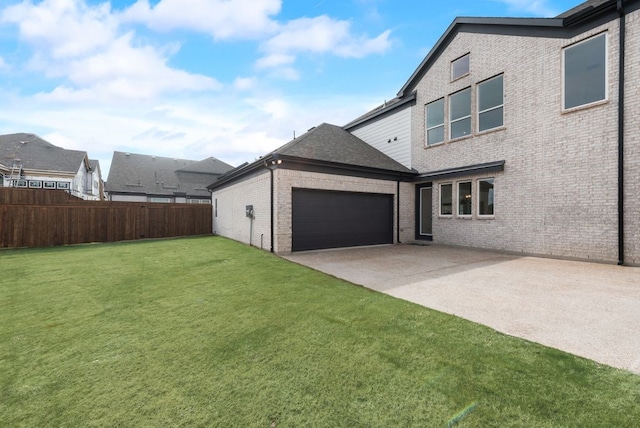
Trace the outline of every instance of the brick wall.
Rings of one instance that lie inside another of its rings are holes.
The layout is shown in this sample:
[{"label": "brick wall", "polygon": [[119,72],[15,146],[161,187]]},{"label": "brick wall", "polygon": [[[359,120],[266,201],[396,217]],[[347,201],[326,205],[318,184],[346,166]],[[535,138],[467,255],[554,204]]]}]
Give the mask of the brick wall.
[{"label": "brick wall", "polygon": [[[438,218],[438,185],[441,181],[434,182],[434,241],[452,244],[557,256],[610,261],[617,261],[617,101],[618,22],[614,21],[572,39],[555,39],[482,34],[459,33],[417,86],[417,102],[412,111],[413,167],[423,172],[500,160],[506,160],[504,172],[489,175],[495,178],[495,219],[479,220],[475,212],[471,219]],[[425,148],[425,104],[467,87],[472,87],[472,129],[476,128],[477,83],[500,73],[504,73],[504,128]],[[562,112],[562,48],[603,31],[608,32],[608,101],[596,106],[571,112]],[[450,83],[450,61],[470,52],[470,74]],[[637,243],[628,243],[629,256],[637,257]],[[637,193],[638,182],[627,184],[627,193]],[[629,202],[629,213],[637,211],[637,202]],[[628,222],[638,230],[638,214]],[[476,179],[484,176],[464,177],[474,179],[474,198]],[[628,160],[629,169],[634,161],[631,155]],[[638,134],[637,127],[626,132]]]},{"label": "brick wall", "polygon": [[[270,212],[270,174],[268,170],[264,169],[231,186],[212,192],[213,214],[213,223],[214,233],[267,250],[271,248],[271,240],[270,225],[271,221]],[[255,215],[253,221],[244,214],[246,205],[253,205]]]},{"label": "brick wall", "polygon": [[[275,248],[277,253],[291,253],[291,236],[292,188],[302,188],[343,191],[380,193],[396,195],[397,185],[396,181],[388,181],[309,172],[281,169],[275,171],[276,194],[275,203],[278,213],[275,228]],[[395,225],[396,207],[397,199],[394,198],[394,224]],[[394,243],[397,239],[395,226],[394,226]],[[404,197],[401,193],[401,205]],[[403,186],[406,190],[409,186]],[[403,219],[408,215],[404,214]]]}]

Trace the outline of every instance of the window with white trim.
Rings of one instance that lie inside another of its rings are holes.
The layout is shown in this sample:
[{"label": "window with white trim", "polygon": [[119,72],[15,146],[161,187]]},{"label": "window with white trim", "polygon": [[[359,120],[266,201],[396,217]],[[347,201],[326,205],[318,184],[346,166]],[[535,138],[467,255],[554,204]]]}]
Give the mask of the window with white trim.
[{"label": "window with white trim", "polygon": [[439,99],[426,105],[426,135],[427,145],[431,145],[443,142],[444,140],[444,98]]},{"label": "window with white trim", "polygon": [[28,188],[42,188],[42,181],[36,180],[29,180],[28,186],[30,187]]},{"label": "window with white trim", "polygon": [[458,182],[458,217],[470,217],[472,214],[472,181],[466,181],[464,182]]},{"label": "window with white trim", "polygon": [[46,189],[55,189],[56,187],[56,182],[50,181],[46,181],[43,183],[43,187]]},{"label": "window with white trim", "polygon": [[20,180],[13,180],[14,186],[14,187],[21,188],[26,188],[28,187],[27,180],[23,179],[18,179]]},{"label": "window with white trim", "polygon": [[453,81],[468,74],[470,69],[470,54],[467,54],[451,62],[451,81]]},{"label": "window with white trim", "polygon": [[494,178],[487,178],[478,180],[478,217],[490,217],[494,216]]},{"label": "window with white trim", "polygon": [[477,90],[478,102],[478,131],[481,132],[496,128],[503,127],[503,121],[504,98],[503,83],[503,76],[499,75],[478,84]]},{"label": "window with white trim", "polygon": [[453,212],[453,196],[452,191],[453,187],[452,183],[445,183],[440,185],[440,190],[439,194],[440,198],[440,216],[451,216]]},{"label": "window with white trim", "polygon": [[567,47],[563,51],[563,107],[565,110],[607,100],[607,34],[603,33]]},{"label": "window with white trim", "polygon": [[460,138],[471,134],[471,88],[467,88],[450,95],[449,101],[449,118],[450,122],[449,131],[450,139]]},{"label": "window with white trim", "polygon": [[57,182],[57,188],[60,189],[67,190],[71,187],[70,186],[69,182]]}]

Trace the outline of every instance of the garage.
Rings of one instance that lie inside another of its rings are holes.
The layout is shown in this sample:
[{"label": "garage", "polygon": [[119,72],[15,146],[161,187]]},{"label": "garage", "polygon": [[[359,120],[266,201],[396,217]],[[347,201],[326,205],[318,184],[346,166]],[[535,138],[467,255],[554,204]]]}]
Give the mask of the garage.
[{"label": "garage", "polygon": [[389,194],[345,192],[294,188],[292,192],[292,251],[296,251],[393,243],[393,195]]}]

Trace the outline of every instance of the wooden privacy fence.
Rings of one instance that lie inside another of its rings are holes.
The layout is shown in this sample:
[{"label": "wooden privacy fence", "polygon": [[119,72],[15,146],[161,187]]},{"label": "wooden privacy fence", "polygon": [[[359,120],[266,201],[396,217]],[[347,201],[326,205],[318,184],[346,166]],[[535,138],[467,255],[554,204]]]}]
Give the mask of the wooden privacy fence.
[{"label": "wooden privacy fence", "polygon": [[39,247],[94,242],[111,242],[129,240],[212,234],[212,205],[85,201],[71,196],[62,191],[31,189],[14,189],[0,188],[0,247]]}]

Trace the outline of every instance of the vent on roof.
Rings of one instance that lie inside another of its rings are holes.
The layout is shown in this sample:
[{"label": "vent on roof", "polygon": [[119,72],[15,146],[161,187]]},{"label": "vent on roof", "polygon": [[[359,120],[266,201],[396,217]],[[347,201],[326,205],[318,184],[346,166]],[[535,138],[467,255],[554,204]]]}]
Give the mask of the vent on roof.
[{"label": "vent on roof", "polygon": [[28,141],[20,141],[20,145],[21,143],[23,145],[28,143]]},{"label": "vent on roof", "polygon": [[155,160],[156,158],[157,157],[153,155],[151,156],[152,160]]},{"label": "vent on roof", "polygon": [[126,157],[130,156],[130,153],[126,152],[128,153],[125,153],[125,156],[128,156]]},{"label": "vent on roof", "polygon": [[310,130],[309,128],[307,132],[311,131],[316,128],[314,127],[316,126],[310,128]]}]

